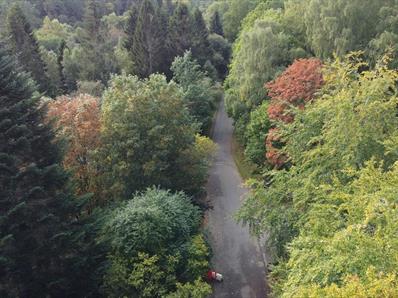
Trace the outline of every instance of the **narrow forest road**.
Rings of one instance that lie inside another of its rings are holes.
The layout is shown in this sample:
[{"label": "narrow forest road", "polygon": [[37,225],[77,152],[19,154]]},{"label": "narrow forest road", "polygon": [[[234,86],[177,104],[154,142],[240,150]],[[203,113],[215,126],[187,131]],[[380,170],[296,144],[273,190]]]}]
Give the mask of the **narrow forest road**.
[{"label": "narrow forest road", "polygon": [[265,266],[263,256],[258,247],[255,239],[251,238],[248,229],[235,222],[233,217],[242,204],[242,198],[249,191],[241,185],[243,183],[234,161],[231,150],[233,129],[232,120],[227,117],[223,100],[217,113],[213,134],[213,139],[219,147],[214,163],[210,171],[210,176],[207,186],[208,200],[213,208],[208,213],[208,228],[210,232],[210,240],[214,255],[212,261],[213,268],[224,275],[224,282],[215,284],[213,297],[220,298],[263,298],[267,296],[265,281]]}]

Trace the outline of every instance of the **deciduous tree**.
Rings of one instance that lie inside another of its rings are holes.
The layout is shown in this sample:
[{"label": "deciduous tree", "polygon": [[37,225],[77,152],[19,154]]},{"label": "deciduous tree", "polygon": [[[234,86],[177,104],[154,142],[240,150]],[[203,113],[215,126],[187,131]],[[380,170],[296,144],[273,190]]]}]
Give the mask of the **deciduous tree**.
[{"label": "deciduous tree", "polygon": [[66,141],[65,152],[63,162],[64,167],[72,172],[76,181],[78,194],[84,194],[90,192],[97,193],[94,187],[93,180],[97,174],[92,163],[93,156],[94,151],[100,148],[100,106],[99,99],[88,95],[81,94],[74,97],[60,97],[55,100],[48,103],[48,109],[47,118],[54,121],[58,139]]}]

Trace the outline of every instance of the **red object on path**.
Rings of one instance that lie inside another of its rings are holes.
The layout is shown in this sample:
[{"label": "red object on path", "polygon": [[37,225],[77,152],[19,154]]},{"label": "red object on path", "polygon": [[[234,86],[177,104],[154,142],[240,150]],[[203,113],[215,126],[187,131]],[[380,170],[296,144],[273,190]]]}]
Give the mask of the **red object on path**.
[{"label": "red object on path", "polygon": [[212,270],[208,271],[207,275],[208,281],[215,281],[222,282],[223,280],[223,275],[214,271],[210,271]]},{"label": "red object on path", "polygon": [[216,272],[214,271],[210,271],[212,270],[208,271],[207,276],[207,277],[209,281],[216,280]]}]

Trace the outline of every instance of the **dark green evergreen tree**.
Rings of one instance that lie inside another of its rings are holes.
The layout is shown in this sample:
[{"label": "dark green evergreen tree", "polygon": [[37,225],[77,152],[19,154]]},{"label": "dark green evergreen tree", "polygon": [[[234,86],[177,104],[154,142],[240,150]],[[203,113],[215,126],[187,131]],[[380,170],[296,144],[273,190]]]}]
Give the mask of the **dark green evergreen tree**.
[{"label": "dark green evergreen tree", "polygon": [[192,46],[192,34],[193,24],[191,16],[188,8],[186,4],[180,3],[175,10],[170,20],[169,33],[169,44],[174,56],[182,56],[186,50],[189,50]]},{"label": "dark green evergreen tree", "polygon": [[126,37],[125,41],[124,42],[124,47],[130,52],[132,48],[133,44],[135,31],[137,23],[138,14],[138,10],[135,6],[130,10],[129,14],[129,18],[125,29]]},{"label": "dark green evergreen tree", "polygon": [[66,47],[66,43],[63,39],[60,45],[57,59],[58,69],[59,74],[58,91],[57,89],[58,94],[63,94],[67,93],[68,89],[66,80],[64,72],[64,52]]},{"label": "dark green evergreen tree", "polygon": [[212,54],[208,37],[209,37],[209,33],[202,15],[201,11],[198,9],[196,9],[193,16],[192,37],[192,44],[191,49],[193,57],[198,61],[201,66],[205,64],[207,60],[211,58]]},{"label": "dark green evergreen tree", "polygon": [[210,22],[210,32],[213,33],[223,36],[224,36],[224,33],[222,24],[219,13],[220,12],[216,11],[215,12],[212,16]]},{"label": "dark green evergreen tree", "polygon": [[101,20],[104,13],[104,2],[97,0],[88,0],[84,16],[83,23],[84,31],[79,35],[81,45],[83,49],[80,69],[79,80],[84,81],[100,81],[105,84],[109,79],[111,73],[117,72],[117,66],[115,62],[113,45],[109,41],[109,32],[104,27]]},{"label": "dark green evergreen tree", "polygon": [[91,239],[82,229],[81,220],[76,218],[80,212],[78,200],[73,197],[68,185],[68,177],[59,164],[60,160],[59,151],[53,141],[53,134],[49,126],[44,124],[43,110],[39,108],[38,94],[33,82],[26,73],[20,73],[12,58],[4,51],[4,46],[0,45],[0,297],[79,297],[91,294],[90,290],[98,288],[98,285],[93,286],[92,277],[95,270],[90,266],[98,261],[90,257],[96,254],[88,251],[86,255],[81,254]]},{"label": "dark green evergreen tree", "polygon": [[9,46],[12,53],[16,58],[19,64],[25,71],[29,72],[38,85],[41,92],[46,92],[49,87],[49,81],[46,72],[46,66],[41,57],[38,43],[26,18],[21,9],[18,5],[14,5],[10,10],[7,16],[7,33],[9,37]]},{"label": "dark green evergreen tree", "polygon": [[87,3],[84,18],[84,28],[88,37],[97,42],[100,36],[101,16],[99,5],[96,0],[88,0]]},{"label": "dark green evergreen tree", "polygon": [[147,77],[153,73],[161,71],[164,54],[166,50],[165,45],[167,30],[161,20],[160,9],[154,7],[153,3],[149,0],[144,0],[141,6],[134,35],[132,47],[130,54],[131,54],[134,64],[134,73],[142,78]]}]

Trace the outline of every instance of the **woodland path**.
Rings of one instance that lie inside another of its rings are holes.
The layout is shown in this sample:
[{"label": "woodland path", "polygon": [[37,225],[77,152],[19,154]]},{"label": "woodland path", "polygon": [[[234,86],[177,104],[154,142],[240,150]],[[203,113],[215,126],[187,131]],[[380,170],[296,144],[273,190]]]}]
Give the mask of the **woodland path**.
[{"label": "woodland path", "polygon": [[217,113],[213,133],[213,139],[219,147],[212,167],[207,185],[208,200],[212,208],[208,212],[208,228],[210,232],[210,240],[213,251],[212,265],[215,271],[222,273],[225,281],[214,285],[214,293],[211,297],[222,298],[263,298],[267,296],[267,291],[265,283],[265,262],[264,255],[260,250],[256,240],[249,235],[248,228],[243,227],[232,218],[242,204],[242,200],[248,191],[244,186],[232,155],[232,149],[233,128],[232,121],[226,114],[224,103],[222,100]]}]

